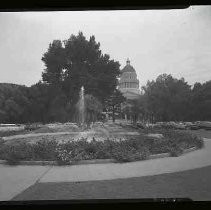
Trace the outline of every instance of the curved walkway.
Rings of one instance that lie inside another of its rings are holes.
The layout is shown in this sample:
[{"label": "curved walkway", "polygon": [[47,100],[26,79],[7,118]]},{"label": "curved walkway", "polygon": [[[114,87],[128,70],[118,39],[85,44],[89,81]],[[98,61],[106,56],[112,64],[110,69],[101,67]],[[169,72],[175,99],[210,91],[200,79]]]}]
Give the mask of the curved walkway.
[{"label": "curved walkway", "polygon": [[47,174],[40,179],[39,182],[71,182],[84,181],[105,180],[109,180],[122,178],[126,178],[148,176],[169,173],[188,170],[202,167],[211,165],[211,140],[205,138],[205,148],[191,152],[178,157],[170,157],[150,160],[133,162],[129,163],[119,163],[97,164],[82,165],[64,166],[54,166],[49,170]]},{"label": "curved walkway", "polygon": [[54,182],[42,183],[37,183],[23,191],[12,199],[17,201],[24,200],[36,200],[72,200],[72,199],[80,201],[80,200],[97,199],[139,199],[154,198],[159,202],[159,198],[188,198],[194,201],[211,201],[211,184],[210,180],[211,172],[211,166],[206,167],[179,172],[150,176],[111,180],[101,181],[73,182],[62,182],[58,183]]}]

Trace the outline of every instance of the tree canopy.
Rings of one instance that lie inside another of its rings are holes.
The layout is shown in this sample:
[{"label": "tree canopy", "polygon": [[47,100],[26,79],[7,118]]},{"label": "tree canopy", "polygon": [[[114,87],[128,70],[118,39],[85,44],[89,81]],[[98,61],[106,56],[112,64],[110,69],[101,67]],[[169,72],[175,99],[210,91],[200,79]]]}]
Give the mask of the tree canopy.
[{"label": "tree canopy", "polygon": [[169,121],[174,120],[178,121],[191,120],[206,120],[211,119],[210,115],[210,111],[209,107],[211,107],[210,101],[211,97],[210,93],[211,89],[211,81],[204,84],[196,83],[193,88],[185,82],[184,78],[179,79],[173,78],[171,75],[163,74],[158,76],[156,80],[148,81],[146,86],[143,87],[144,92],[145,104],[145,113],[153,115],[154,119],[158,121]]},{"label": "tree canopy", "polygon": [[100,43],[97,43],[94,36],[91,36],[88,41],[83,33],[79,32],[77,36],[73,35],[72,34],[68,40],[61,41],[59,40],[54,40],[49,46],[48,51],[43,55],[42,60],[45,64],[46,68],[42,74],[42,78],[45,83],[55,87],[61,89],[65,95],[70,101],[71,104],[75,104],[77,102],[79,93],[81,86],[84,86],[86,94],[90,94],[102,101],[106,98],[113,92],[117,85],[117,78],[120,73],[119,69],[120,65],[117,61],[111,60],[109,55],[103,54],[100,49]]},{"label": "tree canopy", "polygon": [[105,100],[104,105],[104,106],[107,111],[111,111],[112,113],[112,119],[114,123],[115,120],[115,114],[121,111],[121,104],[126,101],[126,99],[123,95],[119,90],[115,89],[113,93]]}]

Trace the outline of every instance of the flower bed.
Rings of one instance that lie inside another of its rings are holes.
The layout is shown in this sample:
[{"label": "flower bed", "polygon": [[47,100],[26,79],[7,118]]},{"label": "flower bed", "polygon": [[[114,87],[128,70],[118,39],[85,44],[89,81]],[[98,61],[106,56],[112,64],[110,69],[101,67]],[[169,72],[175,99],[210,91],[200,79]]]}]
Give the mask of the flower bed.
[{"label": "flower bed", "polygon": [[77,141],[72,141],[61,143],[59,143],[54,140],[42,140],[32,144],[22,142],[11,144],[7,144],[2,140],[0,140],[0,159],[5,160],[9,163],[14,164],[24,160],[25,161],[35,160],[40,161],[45,160],[52,161],[56,161],[60,164],[70,164],[73,162],[82,160],[105,159],[114,159],[119,162],[126,162],[149,159],[148,156],[163,153],[170,153],[171,156],[179,156],[184,150],[192,147],[201,148],[203,147],[203,140],[196,136],[183,131],[153,130],[147,130],[146,133],[148,132],[161,133],[165,137],[161,139],[156,139],[150,138],[143,134],[126,140],[120,140],[118,141],[106,139],[105,141],[98,141],[94,140],[90,142],[86,141],[86,139],[81,139]]}]

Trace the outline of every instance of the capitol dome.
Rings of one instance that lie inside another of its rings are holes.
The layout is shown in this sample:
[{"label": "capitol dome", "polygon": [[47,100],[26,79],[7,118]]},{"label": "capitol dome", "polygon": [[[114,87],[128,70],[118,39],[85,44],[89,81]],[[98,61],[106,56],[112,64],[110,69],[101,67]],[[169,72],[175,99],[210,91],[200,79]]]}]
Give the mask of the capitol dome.
[{"label": "capitol dome", "polygon": [[127,58],[126,65],[121,71],[121,76],[119,81],[119,85],[118,87],[119,89],[127,99],[134,99],[138,98],[140,94],[139,85],[139,80],[137,79],[137,75],[135,69],[130,64],[129,58],[128,60]]},{"label": "capitol dome", "polygon": [[121,73],[128,72],[135,72],[135,68],[134,70],[133,66],[130,65],[130,63],[129,59],[128,60],[127,58],[126,65],[121,71]]}]

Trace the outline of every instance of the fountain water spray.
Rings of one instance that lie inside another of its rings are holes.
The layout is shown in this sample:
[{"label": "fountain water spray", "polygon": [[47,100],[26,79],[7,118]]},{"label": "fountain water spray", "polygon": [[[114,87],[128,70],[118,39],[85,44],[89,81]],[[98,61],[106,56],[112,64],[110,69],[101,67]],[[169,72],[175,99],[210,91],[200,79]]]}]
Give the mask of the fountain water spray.
[{"label": "fountain water spray", "polygon": [[[80,130],[76,136],[73,138],[77,140],[81,139],[85,139],[89,142],[93,140],[98,140],[103,138],[105,139],[104,135],[105,136],[108,138],[109,134],[105,132],[107,131],[106,130],[102,128],[97,131],[93,128],[88,127],[87,122],[88,118],[87,117],[85,99],[84,87],[82,85],[79,95],[79,100],[77,104],[78,114],[78,123],[81,129]],[[100,133],[100,137],[99,135],[98,133]],[[97,134],[98,136],[95,135]]]},{"label": "fountain water spray", "polygon": [[85,123],[85,108],[84,93],[84,88],[82,85],[80,92],[79,107],[78,106],[79,112],[79,122],[82,127],[84,127]]}]

